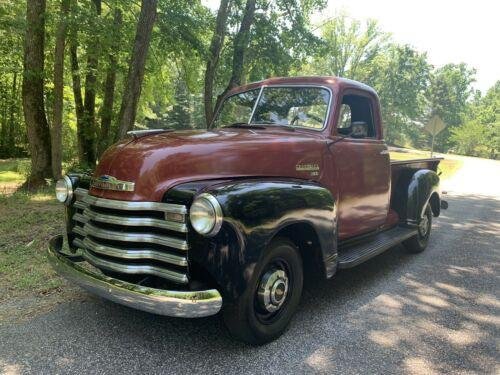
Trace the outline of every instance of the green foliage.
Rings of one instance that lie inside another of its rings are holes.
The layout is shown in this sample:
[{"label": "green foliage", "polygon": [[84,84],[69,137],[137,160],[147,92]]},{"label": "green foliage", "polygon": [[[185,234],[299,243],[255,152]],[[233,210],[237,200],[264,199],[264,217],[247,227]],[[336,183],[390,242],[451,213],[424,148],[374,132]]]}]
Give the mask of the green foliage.
[{"label": "green foliage", "polygon": [[[436,69],[429,64],[426,55],[409,46],[398,44],[372,20],[362,23],[341,13],[318,27],[311,26],[311,15],[324,9],[327,0],[257,0],[254,21],[250,29],[250,40],[244,62],[243,83],[271,77],[304,74],[341,76],[362,81],[374,87],[380,96],[387,141],[394,144],[424,147],[429,145],[429,136],[421,130],[432,113],[438,113],[449,127],[436,138],[436,148],[440,151],[451,151],[498,158],[498,84],[485,95],[472,98],[472,85],[475,71],[464,64],[449,64]],[[205,70],[209,47],[215,26],[215,14],[199,0],[159,0],[157,20],[153,32],[136,120],[139,127],[203,128],[205,124],[202,100]],[[97,18],[92,0],[73,1],[68,20],[67,46],[76,40],[82,86],[88,71],[87,60],[90,53],[98,56],[96,88],[96,134],[98,138],[106,75],[110,68],[116,73],[116,80],[110,133],[114,134],[141,3],[124,0],[102,0],[102,13]],[[26,0],[0,2],[0,158],[27,156],[28,151],[21,97],[23,46],[25,23]],[[240,26],[246,0],[231,0],[227,31],[215,77],[214,97],[226,88],[231,74],[234,40]],[[64,78],[63,161],[74,165],[78,156],[77,131],[69,51],[67,47]],[[60,19],[60,0],[48,0],[46,17],[45,102],[49,123],[52,118],[53,63],[55,32]],[[122,12],[122,21],[118,30],[113,22],[116,9]],[[91,49],[94,40],[98,40],[97,49]]]},{"label": "green foliage", "polygon": [[454,152],[474,156],[498,159],[500,150],[500,81],[497,81],[495,85],[489,90],[484,97],[478,96],[476,100],[468,105],[463,125],[452,127],[450,141],[453,145]]},{"label": "green foliage", "polygon": [[473,92],[471,84],[474,82],[475,69],[472,69],[462,62],[461,64],[448,64],[432,72],[428,95],[430,110],[433,114],[437,114],[447,124],[447,128],[437,136],[435,142],[436,150],[444,152],[448,151],[452,145],[450,137],[453,128],[462,124],[462,121],[467,109],[467,104]]},{"label": "green foliage", "polygon": [[388,142],[395,144],[404,145],[409,143],[415,146],[422,147],[425,143],[425,135],[422,130],[422,120],[426,108],[425,91],[428,86],[430,69],[426,55],[418,52],[406,45],[389,44],[386,48],[382,50],[374,57],[372,62],[363,72],[365,76],[361,80],[374,87],[379,94],[382,108],[382,115],[385,126],[385,136]]},{"label": "green foliage", "polygon": [[328,21],[321,26],[321,40],[316,53],[310,64],[304,70],[317,74],[344,77],[357,80],[367,75],[362,72],[370,69],[375,59],[386,46],[388,35],[380,30],[376,21],[372,20],[367,21],[363,27],[359,21],[350,19],[346,14],[341,14],[336,17]]}]

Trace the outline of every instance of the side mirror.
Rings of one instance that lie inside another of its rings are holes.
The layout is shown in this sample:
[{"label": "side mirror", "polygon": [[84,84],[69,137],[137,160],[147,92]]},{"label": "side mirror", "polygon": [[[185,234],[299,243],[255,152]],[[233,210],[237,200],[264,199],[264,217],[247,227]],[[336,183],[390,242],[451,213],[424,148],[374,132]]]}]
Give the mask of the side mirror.
[{"label": "side mirror", "polygon": [[366,138],[368,135],[368,126],[366,122],[364,121],[356,121],[351,123],[351,132],[350,136],[353,138],[358,138],[358,139],[362,138]]}]

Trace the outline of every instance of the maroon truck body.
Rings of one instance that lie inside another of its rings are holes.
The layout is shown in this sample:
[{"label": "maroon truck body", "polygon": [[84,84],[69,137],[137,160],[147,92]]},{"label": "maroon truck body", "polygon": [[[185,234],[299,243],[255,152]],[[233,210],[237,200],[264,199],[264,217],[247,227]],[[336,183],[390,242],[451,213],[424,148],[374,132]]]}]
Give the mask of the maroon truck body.
[{"label": "maroon truck body", "polygon": [[[358,82],[332,77],[299,77],[295,78],[276,78],[240,87],[229,92],[228,96],[266,85],[320,85],[332,89],[333,101],[325,129],[320,132],[297,128],[293,133],[278,128],[258,130],[238,129],[190,130],[126,139],[108,149],[101,159],[94,176],[110,175],[122,180],[135,182],[135,192],[125,192],[92,188],[90,192],[96,196],[111,199],[137,201],[161,201],[166,191],[173,186],[189,181],[226,178],[263,177],[279,177],[303,179],[315,181],[328,188],[338,203],[338,230],[340,239],[345,239],[371,231],[376,228],[393,226],[399,220],[398,215],[390,211],[391,177],[399,176],[399,170],[407,168],[436,170],[440,159],[429,159],[389,163],[389,153],[384,140],[378,97],[372,88]],[[367,96],[372,103],[376,134],[374,138],[361,139],[345,138],[330,149],[327,145],[340,139],[336,129],[342,95],[355,94]],[[318,164],[320,174],[312,177],[309,171],[297,170],[297,165]]]},{"label": "maroon truck body", "polygon": [[[286,328],[299,302],[304,277],[320,276],[330,278],[339,269],[353,267],[399,243],[403,243],[412,252],[423,251],[428,243],[432,220],[446,204],[441,202],[437,172],[439,159],[426,159],[391,163],[384,137],[378,97],[374,90],[361,83],[333,77],[298,77],[270,79],[237,88],[228,93],[215,121],[221,121],[225,103],[251,101],[249,122],[233,122],[207,130],[161,131],[136,133],[112,146],[103,154],[93,175],[70,174],[58,183],[62,201],[67,205],[67,232],[69,252],[61,250],[63,242],[61,235],[50,242],[49,257],[57,271],[95,294],[138,309],[170,316],[197,317],[215,314],[222,309],[226,324],[232,334],[245,341],[260,344],[278,337]],[[273,92],[286,88],[269,120],[252,121],[259,106],[269,110]],[[92,272],[78,265],[82,260],[100,271]],[[309,120],[323,126],[305,126]],[[295,104],[286,108],[286,97]]]}]

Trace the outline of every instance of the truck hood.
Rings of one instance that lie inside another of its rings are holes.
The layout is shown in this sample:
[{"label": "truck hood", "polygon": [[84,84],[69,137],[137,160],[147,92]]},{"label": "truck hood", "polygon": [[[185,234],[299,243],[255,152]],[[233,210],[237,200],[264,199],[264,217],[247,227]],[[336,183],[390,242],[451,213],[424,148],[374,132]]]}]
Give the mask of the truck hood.
[{"label": "truck hood", "polygon": [[139,201],[161,201],[164,194],[168,189],[180,183],[199,180],[250,177],[283,177],[313,180],[319,180],[324,169],[322,163],[326,151],[325,142],[320,134],[302,130],[291,131],[268,127],[264,129],[224,129],[209,131],[192,130],[188,131],[167,132],[134,139],[126,139],[110,147],[103,155],[94,174],[95,178],[106,175],[114,177],[119,180],[135,182],[134,192],[107,190],[92,187],[90,191],[91,195],[112,199]]}]

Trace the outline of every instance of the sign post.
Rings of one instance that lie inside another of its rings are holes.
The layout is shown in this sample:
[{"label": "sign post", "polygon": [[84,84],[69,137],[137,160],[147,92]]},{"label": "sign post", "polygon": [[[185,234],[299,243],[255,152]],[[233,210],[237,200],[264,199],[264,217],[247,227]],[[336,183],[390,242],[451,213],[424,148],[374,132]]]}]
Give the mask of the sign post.
[{"label": "sign post", "polygon": [[431,159],[433,156],[434,140],[436,135],[446,128],[446,124],[442,121],[440,117],[436,115],[433,115],[429,122],[424,126],[424,130],[425,130],[432,135],[431,154]]}]

